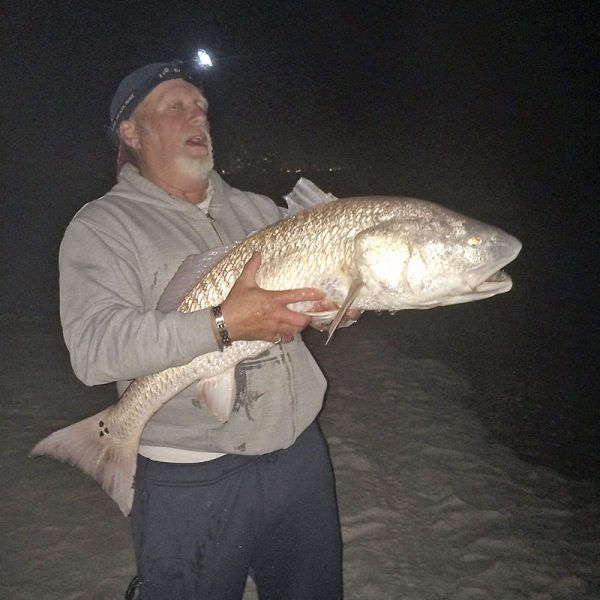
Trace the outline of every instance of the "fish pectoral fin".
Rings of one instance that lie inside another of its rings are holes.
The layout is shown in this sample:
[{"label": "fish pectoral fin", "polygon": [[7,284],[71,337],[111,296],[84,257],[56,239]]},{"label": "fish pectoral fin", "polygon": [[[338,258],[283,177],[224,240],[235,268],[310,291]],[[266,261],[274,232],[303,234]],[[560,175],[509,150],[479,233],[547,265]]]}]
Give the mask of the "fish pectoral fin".
[{"label": "fish pectoral fin", "polygon": [[358,293],[364,284],[362,280],[359,279],[355,279],[350,286],[347,295],[339,309],[329,328],[328,336],[325,345],[327,345],[331,339],[335,331],[336,331],[348,309],[350,308]]},{"label": "fish pectoral fin", "polygon": [[196,385],[195,392],[195,397],[199,404],[212,412],[218,420],[224,423],[228,421],[231,413],[236,395],[235,372],[235,368],[231,368],[215,376],[201,379]]}]

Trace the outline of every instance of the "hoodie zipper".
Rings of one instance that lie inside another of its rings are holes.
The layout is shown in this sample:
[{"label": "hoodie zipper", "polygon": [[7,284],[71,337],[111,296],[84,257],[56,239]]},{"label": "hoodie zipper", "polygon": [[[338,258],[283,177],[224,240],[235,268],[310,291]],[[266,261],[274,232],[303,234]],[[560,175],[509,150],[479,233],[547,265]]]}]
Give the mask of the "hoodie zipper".
[{"label": "hoodie zipper", "polygon": [[205,210],[207,211],[203,211],[211,225],[222,246],[226,246],[226,245],[220,233],[217,228],[215,219],[211,214],[209,210]]}]

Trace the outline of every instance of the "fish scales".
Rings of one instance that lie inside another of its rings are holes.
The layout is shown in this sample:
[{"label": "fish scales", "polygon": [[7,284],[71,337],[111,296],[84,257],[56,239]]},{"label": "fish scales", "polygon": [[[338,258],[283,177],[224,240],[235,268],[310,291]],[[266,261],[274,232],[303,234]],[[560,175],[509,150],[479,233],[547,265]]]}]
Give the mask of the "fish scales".
[{"label": "fish scales", "polygon": [[[520,249],[520,242],[508,234],[432,203],[416,199],[391,197],[359,197],[328,202],[306,210],[263,229],[238,244],[200,278],[179,304],[177,311],[191,312],[222,303],[253,253],[260,252],[262,260],[257,276],[257,285],[270,290],[310,287],[322,288],[330,298],[341,305],[368,310],[393,310],[430,307],[480,299],[508,291],[511,286],[510,277],[496,271],[516,257]],[[197,357],[187,364],[134,380],[116,404],[89,418],[53,433],[35,446],[31,455],[46,454],[74,465],[93,477],[118,504],[124,514],[130,513],[133,496],[132,487],[139,441],[146,423],[159,408],[195,381],[223,373],[242,361],[266,350],[272,343],[264,341],[236,341],[221,352],[212,352]],[[304,302],[291,307],[302,312],[310,309]]]},{"label": "fish scales", "polygon": [[182,301],[177,311],[190,312],[218,304],[222,302],[254,252],[259,252],[263,260],[256,282],[265,289],[276,290],[315,285],[324,273],[333,273],[337,270],[352,271],[353,238],[360,231],[400,215],[407,206],[401,206],[397,199],[348,198],[323,205],[316,210],[305,211],[267,227],[239,244],[198,282]]}]

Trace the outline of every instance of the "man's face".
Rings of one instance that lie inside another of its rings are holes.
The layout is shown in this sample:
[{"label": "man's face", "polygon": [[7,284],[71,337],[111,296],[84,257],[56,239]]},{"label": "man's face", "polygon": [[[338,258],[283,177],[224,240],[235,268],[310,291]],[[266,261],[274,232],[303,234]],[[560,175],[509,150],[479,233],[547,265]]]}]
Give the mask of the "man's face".
[{"label": "man's face", "polygon": [[136,140],[134,146],[137,151],[141,169],[149,169],[161,179],[167,180],[181,176],[201,179],[205,179],[213,166],[212,147],[207,116],[208,103],[198,88],[182,79],[174,79],[159,84],[136,109],[132,118],[135,124]]}]

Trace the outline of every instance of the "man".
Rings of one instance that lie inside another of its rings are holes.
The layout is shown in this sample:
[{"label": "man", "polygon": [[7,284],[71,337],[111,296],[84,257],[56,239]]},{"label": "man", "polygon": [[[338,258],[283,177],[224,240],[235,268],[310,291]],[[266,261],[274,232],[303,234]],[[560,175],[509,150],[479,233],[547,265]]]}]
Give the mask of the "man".
[{"label": "man", "polygon": [[194,385],[179,394],[154,415],[143,432],[139,453],[131,520],[139,580],[139,597],[145,600],[208,598],[212,600],[241,598],[248,572],[254,577],[261,599],[341,599],[341,543],[332,472],[325,442],[315,422],[325,392],[325,379],[298,334],[311,322],[307,316],[288,310],[287,305],[300,300],[314,301],[317,309],[331,308],[319,290],[266,291],[257,286],[255,277],[261,256],[252,257],[221,306],[192,313],[160,313],[155,307],[165,287],[185,257],[229,244],[281,218],[279,210],[268,198],[229,187],[214,170],[205,97],[180,63],[154,63],[138,69],[121,81],[111,104],[111,128],[119,144],[119,181],[106,196],[83,207],[66,230],[60,253],[61,320],[74,371],[88,385],[117,381],[121,393],[131,379],[183,364],[239,339],[277,342],[267,353],[239,364],[235,374],[237,393],[230,419],[223,424],[196,400]]}]

